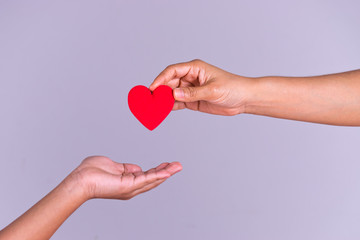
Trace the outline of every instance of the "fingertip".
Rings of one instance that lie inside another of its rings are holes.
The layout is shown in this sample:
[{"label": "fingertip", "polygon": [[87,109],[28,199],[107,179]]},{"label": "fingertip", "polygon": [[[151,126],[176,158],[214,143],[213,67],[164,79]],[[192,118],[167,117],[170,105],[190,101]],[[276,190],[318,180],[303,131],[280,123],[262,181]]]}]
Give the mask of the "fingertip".
[{"label": "fingertip", "polygon": [[182,168],[182,164],[180,162],[176,161],[169,163],[175,165],[176,165]]},{"label": "fingertip", "polygon": [[170,172],[171,175],[175,174],[181,171],[183,168],[180,162],[173,162],[169,164],[166,168],[167,171]]},{"label": "fingertip", "polygon": [[163,84],[165,84],[165,80],[163,76],[164,75],[164,71],[160,73],[153,81],[150,85],[149,88],[150,91],[153,91],[158,87]]},{"label": "fingertip", "polygon": [[173,93],[175,100],[183,100],[185,95],[183,90],[180,88],[175,88],[173,91]]},{"label": "fingertip", "polygon": [[177,168],[177,172],[175,173],[182,171],[183,167],[181,163],[179,162],[175,162]]},{"label": "fingertip", "polygon": [[157,84],[153,83],[149,86],[149,90],[153,92],[156,88],[156,85]]}]

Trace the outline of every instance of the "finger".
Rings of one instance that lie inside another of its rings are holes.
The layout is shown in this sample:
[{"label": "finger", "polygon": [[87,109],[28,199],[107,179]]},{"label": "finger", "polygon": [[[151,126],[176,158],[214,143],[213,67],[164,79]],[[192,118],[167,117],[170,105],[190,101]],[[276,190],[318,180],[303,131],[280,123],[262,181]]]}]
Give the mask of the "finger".
[{"label": "finger", "polygon": [[154,169],[159,170],[160,170],[164,168],[170,164],[171,163],[165,162],[163,163],[162,163]]},{"label": "finger", "polygon": [[[137,176],[138,175],[149,173],[150,173],[163,169],[169,165],[171,163],[165,162],[160,164],[157,167],[149,169],[148,171],[144,172],[140,171],[142,170],[135,172]],[[140,166],[139,168],[141,169]],[[137,166],[136,164],[135,166]]]},{"label": "finger", "polygon": [[119,173],[130,173],[142,171],[141,167],[135,164],[124,163],[120,163],[114,162],[116,165],[116,170],[119,171],[121,172]]},{"label": "finger", "polygon": [[[185,102],[175,101],[173,108],[173,110],[181,110],[187,108],[188,108],[187,104],[183,103]],[[181,88],[189,87],[193,87],[195,86],[194,83],[188,82],[185,80],[184,79],[188,76],[185,76],[185,77],[181,79],[178,87]],[[197,105],[198,105],[198,103],[194,103]]]},{"label": "finger", "polygon": [[171,175],[173,175],[181,171],[182,170],[182,166],[181,163],[177,162],[172,162],[163,169],[159,171],[166,171]]},{"label": "finger", "polygon": [[158,171],[167,167],[170,163],[166,162],[159,164],[157,167],[149,169],[149,170],[145,172],[145,174],[147,173],[151,173],[155,171]]},{"label": "finger", "polygon": [[[142,170],[140,166],[134,164],[130,164],[127,163],[123,164],[124,168],[124,173],[134,173],[135,176],[139,176],[145,174]],[[154,169],[155,170],[160,170],[170,164],[168,163],[161,163],[160,165],[155,168]],[[151,170],[146,171],[148,172],[153,169],[150,169]]]},{"label": "finger", "polygon": [[[161,171],[166,171],[170,174],[169,177],[167,177],[163,179],[159,179],[155,181],[145,185],[141,188],[138,189],[134,191],[134,196],[139,194],[150,190],[156,187],[165,181],[166,181],[166,179],[178,172],[182,170],[182,165],[178,162],[175,162],[168,164],[165,166],[165,164],[158,165],[162,167]],[[152,172],[153,172],[153,169],[148,170]]]},{"label": "finger", "polygon": [[134,189],[139,189],[158,180],[163,179],[164,179],[170,176],[170,173],[169,173],[163,169],[161,169],[158,171],[157,172],[156,168],[153,168],[145,172],[143,172],[133,173],[135,177],[134,180]]},{"label": "finger", "polygon": [[139,172],[134,172],[132,173],[134,177],[138,177],[145,174],[143,171],[137,171]]},{"label": "finger", "polygon": [[155,79],[149,88],[151,91],[155,90],[158,86],[163,85],[168,85],[169,81],[176,80],[177,84],[179,84],[179,79],[183,77],[189,72],[191,68],[191,64],[188,62],[184,62],[186,63],[180,63],[172,65],[170,65],[163,70]]},{"label": "finger", "polygon": [[183,102],[175,101],[174,105],[172,110],[181,110],[186,108],[185,103]]},{"label": "finger", "polygon": [[160,179],[163,179],[169,177],[171,174],[165,170],[167,166],[168,168],[169,164],[165,165],[166,164],[162,164],[158,166],[158,167],[147,170],[149,171],[144,172],[146,180],[146,182],[144,183],[148,184]]},{"label": "finger", "polygon": [[198,101],[194,102],[190,102],[184,103],[186,108],[194,111],[199,111],[200,105],[203,101]]},{"label": "finger", "polygon": [[165,181],[167,180],[165,179],[160,179],[162,180],[158,180],[150,184],[146,185],[143,187],[134,191],[133,194],[135,196],[148,191],[158,186]]},{"label": "finger", "polygon": [[193,102],[203,100],[208,101],[206,100],[210,100],[211,94],[211,93],[206,85],[203,86],[193,87],[176,88],[173,92],[175,100],[183,102]]},{"label": "finger", "polygon": [[145,172],[145,175],[149,174],[149,178],[150,178],[155,174],[157,178],[156,180],[161,179],[164,177],[168,177],[182,170],[182,165],[178,162],[174,162],[170,163],[163,163],[158,166],[159,167],[153,168]]},{"label": "finger", "polygon": [[134,189],[138,189],[142,187],[146,179],[145,174],[144,172],[140,171],[138,172],[136,172],[128,174],[126,175],[130,175],[131,174],[133,178],[132,180],[132,184],[134,188]]},{"label": "finger", "polygon": [[170,176],[169,172],[165,178],[156,175],[157,168],[160,170],[165,168],[165,167],[169,165],[169,163],[163,163],[158,166],[158,167],[147,170],[149,171],[143,172],[142,171],[131,173],[126,173],[122,174],[121,180],[124,185],[131,186],[131,190],[133,197],[141,192],[140,189],[142,189],[146,186],[150,184],[155,184],[153,183],[158,182],[165,181],[168,176]]},{"label": "finger", "polygon": [[123,164],[124,168],[124,172],[127,173],[141,172],[142,171],[141,167],[135,164],[132,164],[127,163]]},{"label": "finger", "polygon": [[158,180],[165,179],[178,172],[182,170],[182,168],[181,164],[177,162],[172,162],[174,163],[166,164],[160,164],[157,168],[153,168],[147,171],[140,175],[135,175],[135,179],[134,180],[135,186],[137,189],[154,182]]},{"label": "finger", "polygon": [[[189,74],[182,78],[181,78],[179,83],[176,87],[180,88],[189,87],[199,86],[199,85],[198,81],[193,81],[193,79],[197,79],[197,76],[193,75],[189,73]],[[188,80],[185,79],[190,79]],[[192,72],[191,70],[190,72]]]},{"label": "finger", "polygon": [[150,175],[153,174],[158,175],[158,173],[156,172],[158,172],[163,169],[164,169],[168,166],[169,166],[170,163],[164,162],[165,163],[161,163],[161,164],[154,168],[152,168],[145,172],[143,173],[146,174]]}]

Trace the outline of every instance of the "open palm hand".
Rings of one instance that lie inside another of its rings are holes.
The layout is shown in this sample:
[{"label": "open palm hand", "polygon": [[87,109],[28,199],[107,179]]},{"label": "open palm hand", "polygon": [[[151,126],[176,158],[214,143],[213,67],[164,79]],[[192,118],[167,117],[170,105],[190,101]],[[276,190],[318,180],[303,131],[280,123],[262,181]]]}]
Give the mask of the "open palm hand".
[{"label": "open palm hand", "polygon": [[156,187],[162,183],[168,178],[174,174],[182,170],[181,164],[177,162],[169,163],[163,163],[156,167],[144,172],[138,165],[125,163],[117,163],[106,157],[100,156],[87,157],[72,174],[81,179],[81,181],[84,185],[89,199],[94,198],[105,198],[127,200],[139,194],[150,190]]}]

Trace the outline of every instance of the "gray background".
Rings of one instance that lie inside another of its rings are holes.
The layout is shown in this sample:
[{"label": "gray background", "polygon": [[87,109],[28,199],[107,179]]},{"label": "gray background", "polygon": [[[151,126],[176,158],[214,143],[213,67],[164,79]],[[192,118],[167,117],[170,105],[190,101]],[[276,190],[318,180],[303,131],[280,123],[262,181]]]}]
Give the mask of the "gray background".
[{"label": "gray background", "polygon": [[127,105],[127,93],[135,84],[149,85],[159,72],[169,64],[199,58],[232,72],[247,76],[280,75],[296,76],[313,75],[351,70],[360,67],[360,1],[289,1],[285,0],[271,1],[95,1],[91,0],[65,1],[28,1],[0,0],[0,153],[0,228],[4,227],[36,202],[55,186],[88,155],[106,155],[116,161],[138,163],[144,168],[149,168],[163,161],[180,161],[185,169],[157,189],[128,201],[94,200],[85,203],[59,230],[52,239],[265,239],[360,239],[360,128],[337,127],[247,115],[231,117],[213,116],[185,110],[171,113],[162,125],[152,132],[148,131],[131,115]]}]

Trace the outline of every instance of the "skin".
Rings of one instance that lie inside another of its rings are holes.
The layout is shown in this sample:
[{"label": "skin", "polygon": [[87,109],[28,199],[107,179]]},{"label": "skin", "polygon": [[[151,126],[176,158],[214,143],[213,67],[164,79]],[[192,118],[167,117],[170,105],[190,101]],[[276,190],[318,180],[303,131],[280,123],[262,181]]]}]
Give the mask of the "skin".
[{"label": "skin", "polygon": [[279,77],[275,76],[252,78],[236,75],[225,71],[200,60],[193,61],[171,65],[161,72],[150,86],[151,92],[160,85],[169,85],[173,90],[175,100],[174,111],[185,108],[212,114],[231,116],[244,113],[325,124],[348,126],[360,126],[360,70],[334,74],[310,77]]},{"label": "skin", "polygon": [[[171,65],[161,72],[151,85],[149,90],[154,91],[159,85],[169,85],[173,90],[175,101],[174,110],[184,109],[186,108],[211,114],[230,116],[245,113],[326,124],[349,126],[360,126],[360,70],[328,75],[309,77],[270,77],[250,78],[233,74],[225,71],[200,60]],[[116,163],[105,157],[91,157],[84,160],[79,167],[75,170],[51,192],[25,213],[0,232],[0,239],[13,240],[49,239],[66,219],[80,206],[89,199],[102,198],[127,200],[139,194],[154,188],[182,169],[181,163],[162,163],[157,167],[144,172],[137,165]]]},{"label": "skin", "polygon": [[79,207],[88,200],[96,198],[100,198],[126,200],[130,199],[137,195],[150,190],[156,187],[165,181],[169,177],[182,170],[181,164],[177,162],[169,163],[163,163],[156,167],[144,172],[139,166],[132,164],[124,164],[115,162],[106,157],[97,156],[87,158],[52,191],[25,213],[1,231],[0,236],[0,240],[42,240],[49,239],[66,219]]}]

